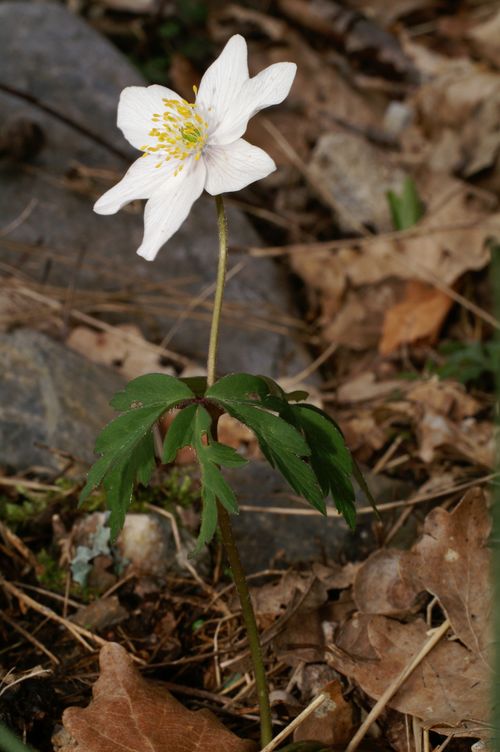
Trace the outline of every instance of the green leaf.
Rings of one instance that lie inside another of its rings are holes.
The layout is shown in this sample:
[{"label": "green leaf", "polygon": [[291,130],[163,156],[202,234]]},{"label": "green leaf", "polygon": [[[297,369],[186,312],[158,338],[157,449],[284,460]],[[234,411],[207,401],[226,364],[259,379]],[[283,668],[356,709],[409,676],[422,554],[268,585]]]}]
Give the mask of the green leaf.
[{"label": "green leaf", "polygon": [[[243,465],[246,461],[239,457],[235,451],[228,447],[213,441],[211,434],[211,418],[205,408],[199,405],[195,418],[194,445],[200,465],[202,480],[202,495],[204,499],[213,497],[217,499],[232,513],[238,513],[238,507],[235,495],[221,474],[218,465],[225,465],[234,466],[242,463],[238,460],[243,460]],[[206,436],[207,444],[203,443],[203,436]]]},{"label": "green leaf", "polygon": [[325,496],[331,494],[338,510],[344,517],[351,528],[355,527],[355,495],[351,480],[353,465],[351,455],[346,446],[342,435],[335,423],[321,410],[311,405],[290,405],[290,410],[296,422],[303,431],[307,442],[311,450],[310,463]]},{"label": "green leaf", "polygon": [[404,230],[414,225],[420,220],[424,213],[424,209],[416,188],[414,181],[410,178],[406,176],[403,186],[401,196],[392,191],[388,191],[387,198],[390,208],[393,225],[396,230]]},{"label": "green leaf", "polygon": [[179,379],[192,390],[197,397],[203,397],[207,388],[207,378],[203,376],[195,376],[191,377],[184,377]]},{"label": "green leaf", "polygon": [[192,404],[181,410],[175,417],[168,429],[165,437],[162,460],[166,463],[173,462],[178,451],[184,447],[189,446],[193,444],[193,437],[194,421],[198,405]]},{"label": "green leaf", "polygon": [[302,436],[295,428],[280,417],[263,409],[257,401],[251,399],[251,395],[260,392],[265,401],[265,405],[272,405],[272,409],[288,404],[283,398],[266,396],[270,393],[261,386],[264,380],[259,377],[249,377],[245,374],[240,374],[234,382],[237,387],[237,391],[244,399],[234,399],[234,394],[230,389],[220,394],[221,390],[212,391],[206,395],[217,400],[228,413],[249,427],[256,436],[262,451],[271,466],[278,469],[294,491],[308,500],[310,504],[324,514],[326,510],[322,492],[312,468],[302,459],[309,456],[311,450]]},{"label": "green leaf", "polygon": [[139,407],[155,406],[162,407],[165,411],[165,405],[173,405],[185,399],[193,399],[195,394],[184,381],[165,374],[148,374],[139,377],[129,382],[124,391],[118,392],[113,398],[110,403],[116,410],[122,412]]},{"label": "green leaf", "polygon": [[272,382],[279,389],[278,384],[262,377],[244,373],[230,374],[220,379],[208,389],[205,396],[220,401],[230,400],[233,401],[245,401],[265,398],[270,393],[269,382]]},{"label": "green leaf", "polygon": [[206,452],[203,452],[201,456],[202,485],[203,493],[208,493],[214,495],[224,506],[230,513],[238,514],[239,511],[236,496],[216,465],[208,460]]},{"label": "green leaf", "polygon": [[238,513],[237,499],[221,472],[218,466],[235,467],[246,464],[247,460],[240,456],[233,448],[214,441],[211,430],[212,418],[203,405],[194,403],[183,408],[175,417],[167,432],[164,444],[163,459],[168,462],[173,460],[178,450],[188,445],[194,448],[200,468],[201,478],[202,516],[199,535],[194,554],[198,553],[204,545],[210,541],[215,531],[217,523],[217,499],[230,513]]},{"label": "green leaf", "polygon": [[245,465],[249,462],[237,452],[234,448],[217,442],[212,442],[204,449],[205,453],[211,462],[219,464],[228,467],[236,467]]},{"label": "green leaf", "polygon": [[80,495],[80,505],[96,486],[102,483],[106,492],[108,505],[111,511],[110,524],[113,540],[117,535],[123,525],[127,509],[131,501],[135,482],[148,483],[155,465],[154,443],[152,430],[155,423],[162,414],[185,400],[194,399],[195,395],[184,383],[170,376],[162,374],[151,374],[135,379],[128,384],[124,390],[115,395],[111,402],[112,406],[124,412],[105,427],[96,440],[95,451],[101,455],[89,472],[87,482]]},{"label": "green leaf", "polygon": [[290,453],[302,456],[308,456],[311,452],[305,440],[297,430],[280,417],[266,411],[258,406],[235,401],[225,400],[222,403],[228,413],[249,427],[255,434],[259,442],[266,446],[272,448],[272,453]]},{"label": "green leaf", "polygon": [[212,539],[216,529],[218,517],[216,496],[206,489],[202,491],[202,501],[203,501],[200,530],[196,545],[191,555],[194,556],[200,552],[204,545],[208,544]]},{"label": "green leaf", "polygon": [[375,500],[358,464],[353,457],[353,476],[363,492],[364,492],[379,521],[381,516],[376,504]]}]

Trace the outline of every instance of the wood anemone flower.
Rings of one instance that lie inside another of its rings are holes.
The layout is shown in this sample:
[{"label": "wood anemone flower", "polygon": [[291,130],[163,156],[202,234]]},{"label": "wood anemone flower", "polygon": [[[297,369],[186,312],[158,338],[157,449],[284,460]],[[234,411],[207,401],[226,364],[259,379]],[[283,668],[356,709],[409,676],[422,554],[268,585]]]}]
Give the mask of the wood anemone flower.
[{"label": "wood anemone flower", "polygon": [[249,184],[265,177],[277,168],[275,163],[266,152],[241,138],[246,130],[249,119],[262,109],[282,102],[288,94],[295,76],[296,65],[288,62],[273,64],[251,79],[248,71],[246,42],[242,36],[234,35],[229,40],[220,55],[205,72],[198,90],[194,86],[195,102],[191,104],[171,90],[160,85],[145,87],[128,87],[122,92],[119,103],[117,123],[127,140],[143,153],[131,166],[120,182],[108,191],[95,203],[94,210],[100,214],[112,214],[134,199],[147,199],[144,217],[145,227],[143,241],[137,252],[147,260],[153,260],[162,246],[180,227],[204,189],[212,195],[240,190]]}]

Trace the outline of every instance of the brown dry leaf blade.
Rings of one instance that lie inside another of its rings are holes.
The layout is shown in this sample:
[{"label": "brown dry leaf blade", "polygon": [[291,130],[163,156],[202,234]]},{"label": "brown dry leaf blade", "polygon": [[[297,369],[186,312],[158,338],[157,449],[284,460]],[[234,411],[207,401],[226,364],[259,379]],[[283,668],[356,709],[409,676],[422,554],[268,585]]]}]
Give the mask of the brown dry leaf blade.
[{"label": "brown dry leaf blade", "polygon": [[[388,704],[392,708],[420,719],[426,728],[439,728],[443,734],[446,728],[465,735],[480,736],[489,716],[490,697],[488,675],[481,659],[458,642],[445,639],[438,643],[404,683]],[[363,618],[363,625],[372,654],[364,658],[358,654],[354,660],[348,653],[349,646],[342,637],[329,661],[334,668],[354,679],[369,696],[378,699],[409,663],[428,639],[426,623],[421,620],[406,624],[378,615]]]},{"label": "brown dry leaf blade", "polygon": [[401,563],[401,572],[404,579],[436,596],[449,619],[456,635],[469,649],[482,657],[486,663],[488,645],[491,641],[490,624],[491,611],[490,578],[490,552],[488,546],[491,523],[484,492],[477,487],[467,492],[463,499],[452,513],[438,507],[429,513],[425,521],[423,538],[405,555]]},{"label": "brown dry leaf blade", "polygon": [[293,737],[294,741],[309,740],[313,739],[328,745],[334,745],[345,746],[350,740],[352,736],[354,725],[352,705],[344,699],[340,682],[335,680],[322,687],[322,692],[328,695],[328,699],[303,721],[295,731]]},{"label": "brown dry leaf blade", "polygon": [[64,728],[74,739],[59,752],[142,752],[146,750],[152,752],[203,752],[254,752],[255,746],[253,742],[242,740],[229,731],[208,710],[190,711],[181,704],[159,684],[143,679],[133,665],[125,650],[117,643],[110,643],[101,649],[100,658],[101,674],[93,689],[93,699],[87,708],[68,708],[63,715]]},{"label": "brown dry leaf blade", "polygon": [[418,281],[410,281],[406,288],[404,299],[388,310],[385,315],[381,340],[379,344],[379,352],[383,355],[387,355],[394,351],[402,344],[409,344],[423,340],[427,340],[433,343],[437,340],[440,330],[453,304],[452,299],[441,291]]},{"label": "brown dry leaf blade", "polygon": [[380,549],[369,556],[358,571],[354,582],[353,593],[354,600],[359,611],[366,614],[381,614],[391,616],[404,615],[418,610],[418,589],[412,581],[403,581],[400,570],[401,562],[406,556],[406,552],[396,549]]},{"label": "brown dry leaf blade", "polygon": [[[490,629],[491,602],[489,581],[490,557],[487,543],[491,525],[485,496],[481,489],[471,489],[452,513],[437,507],[427,516],[422,539],[408,553],[398,553],[395,560],[399,568],[390,568],[394,576],[389,583],[389,592],[406,585],[410,592],[426,591],[436,596],[445,612],[459,641],[442,640],[424,659],[391,700],[389,706],[401,712],[416,716],[428,727],[439,728],[442,734],[451,729],[465,736],[481,736],[485,731],[489,716],[489,694],[490,672],[487,656],[491,636]],[[356,681],[367,694],[377,700],[420,650],[428,638],[426,624],[421,619],[405,624],[378,614],[370,616],[358,613],[344,624],[337,637],[329,664]],[[368,581],[375,582],[377,565],[384,565],[387,553],[377,552],[365,566],[373,569]],[[360,568],[354,590],[358,607],[363,608],[363,579],[368,574]]]}]

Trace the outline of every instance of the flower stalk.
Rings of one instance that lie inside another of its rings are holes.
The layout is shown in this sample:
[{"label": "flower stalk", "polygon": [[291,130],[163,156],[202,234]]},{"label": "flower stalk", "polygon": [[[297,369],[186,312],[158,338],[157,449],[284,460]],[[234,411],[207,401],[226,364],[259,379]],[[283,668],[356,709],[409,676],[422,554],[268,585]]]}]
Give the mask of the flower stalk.
[{"label": "flower stalk", "polygon": [[216,378],[216,361],[220,327],[220,323],[224,291],[227,267],[228,245],[227,222],[222,194],[215,196],[219,242],[219,251],[217,275],[209,343],[207,362],[207,387],[213,386]]},{"label": "flower stalk", "polygon": [[[272,739],[272,724],[268,685],[256,620],[245,575],[237,547],[229,515],[224,506],[218,502],[218,521],[221,538],[231,570],[241,607],[249,644],[250,653],[254,671],[260,713],[261,747],[266,746]],[[216,367],[221,315],[227,266],[228,244],[227,223],[222,195],[215,196],[219,239],[219,257],[207,361],[207,386],[212,386],[216,379]],[[213,422],[214,439],[217,439],[217,417]]]}]

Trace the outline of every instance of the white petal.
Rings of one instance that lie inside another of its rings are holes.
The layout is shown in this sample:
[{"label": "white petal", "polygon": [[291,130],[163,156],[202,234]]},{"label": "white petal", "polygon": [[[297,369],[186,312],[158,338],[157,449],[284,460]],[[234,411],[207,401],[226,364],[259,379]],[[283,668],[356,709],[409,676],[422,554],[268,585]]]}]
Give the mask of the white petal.
[{"label": "white petal", "polygon": [[206,169],[202,160],[196,161],[192,158],[185,166],[183,171],[173,177],[163,186],[151,196],[146,205],[144,217],[145,230],[143,241],[137,253],[148,260],[153,260],[164,243],[176,232],[187,217],[192,206],[203,190],[206,177]]},{"label": "white petal", "polygon": [[219,56],[206,71],[201,80],[195,103],[201,107],[210,124],[211,129],[215,129],[225,118],[229,108],[239,93],[240,89],[249,78],[247,59],[247,47],[245,39],[240,35],[234,35],[229,40]]},{"label": "white petal", "polygon": [[180,100],[180,96],[169,88],[159,85],[152,85],[147,87],[134,86],[125,88],[122,92],[119,101],[117,123],[127,140],[136,148],[140,149],[151,140],[148,135],[153,126],[152,119],[154,113],[160,114],[166,109],[162,98]]},{"label": "white petal", "polygon": [[131,201],[138,199],[149,198],[166,181],[172,179],[172,174],[178,165],[178,161],[162,162],[159,168],[155,167],[159,160],[153,155],[138,158],[130,167],[120,182],[100,197],[94,206],[94,212],[104,215],[114,214]]},{"label": "white petal", "polygon": [[230,143],[243,135],[246,130],[249,119],[264,108],[281,103],[287,96],[293,83],[296,71],[296,64],[287,62],[272,64],[257,75],[244,83],[235,99],[231,102],[224,119],[219,126],[210,136],[210,143],[221,145]]},{"label": "white petal", "polygon": [[207,192],[213,195],[240,190],[249,184],[265,177],[276,169],[276,165],[269,155],[263,150],[250,144],[242,138],[225,146],[208,147],[203,154],[207,169],[207,178],[205,186]]}]

